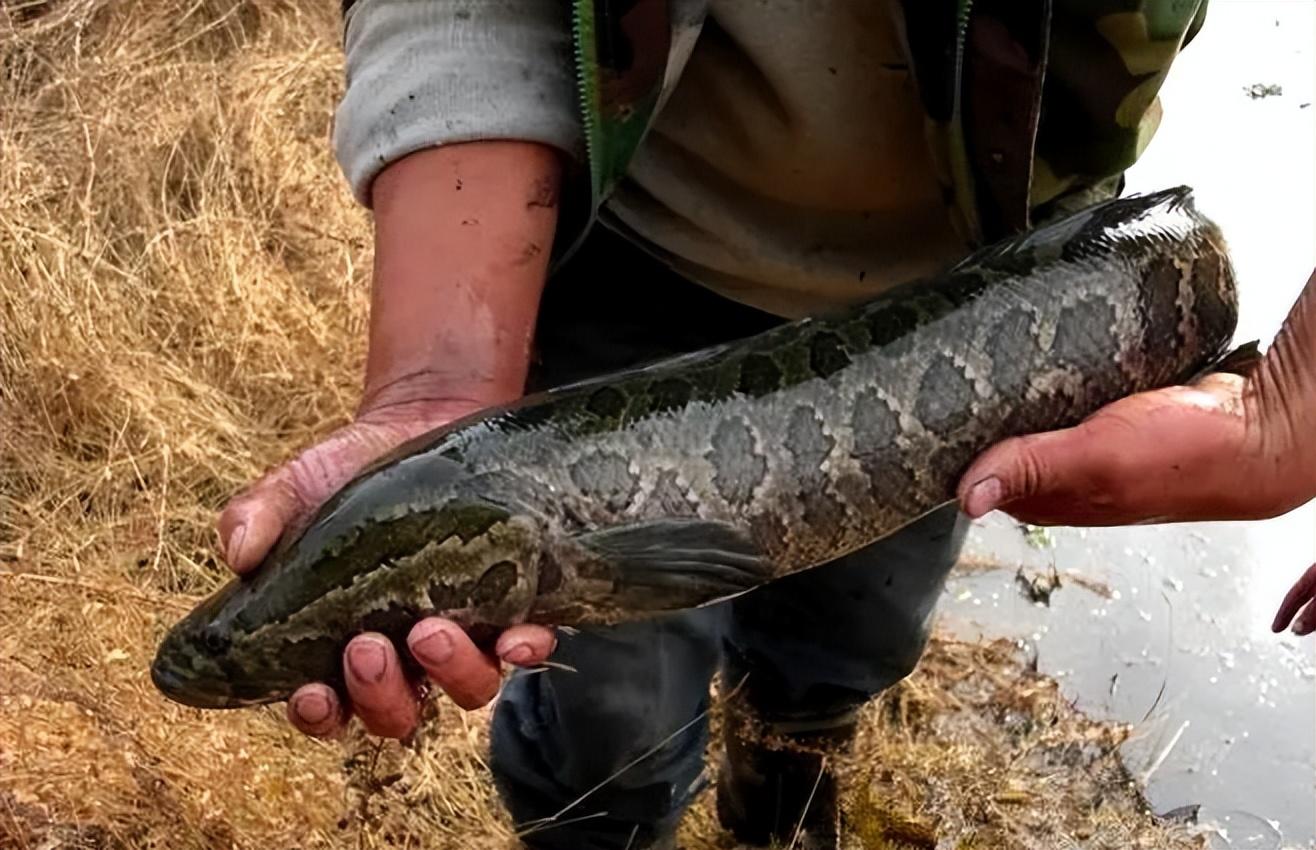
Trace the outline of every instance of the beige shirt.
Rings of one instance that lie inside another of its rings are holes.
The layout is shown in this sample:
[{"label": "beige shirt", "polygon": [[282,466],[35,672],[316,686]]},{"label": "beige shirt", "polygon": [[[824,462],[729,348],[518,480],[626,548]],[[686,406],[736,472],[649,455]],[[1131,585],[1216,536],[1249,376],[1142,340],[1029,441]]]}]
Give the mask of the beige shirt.
[{"label": "beige shirt", "polygon": [[[623,181],[601,214],[604,224],[615,226],[695,280],[735,300],[793,318],[860,299],[953,262],[966,250],[951,225],[924,139],[924,119],[886,3],[865,0],[714,0],[680,78]],[[579,150],[570,69],[570,29],[561,4],[533,0],[421,3],[398,0],[362,0],[353,12],[348,31],[349,89],[339,112],[338,155],[361,198],[378,164],[420,146],[452,140],[516,135]]]}]

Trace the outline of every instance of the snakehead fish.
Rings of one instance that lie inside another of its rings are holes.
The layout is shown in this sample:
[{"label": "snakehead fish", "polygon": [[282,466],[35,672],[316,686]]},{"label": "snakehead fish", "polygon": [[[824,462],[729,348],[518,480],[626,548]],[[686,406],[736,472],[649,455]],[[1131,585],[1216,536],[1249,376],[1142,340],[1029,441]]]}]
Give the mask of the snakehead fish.
[{"label": "snakehead fish", "polygon": [[235,707],[285,699],[301,684],[319,680],[341,686],[340,653],[351,635],[380,630],[400,645],[417,618],[438,613],[479,631],[524,622],[571,626],[614,623],[714,603],[869,545],[953,500],[958,478],[977,454],[1006,437],[1070,426],[1124,395],[1187,381],[1221,361],[1236,329],[1237,305],[1233,270],[1219,229],[1196,209],[1190,189],[1180,188],[1104,202],[973,254],[944,272],[835,313],[792,322],[738,341],[561,387],[464,418],[405,444],[348,482],[301,530],[287,535],[252,575],[232,581],[174,626],[161,645],[151,672],[156,686],[174,701],[198,707]]}]

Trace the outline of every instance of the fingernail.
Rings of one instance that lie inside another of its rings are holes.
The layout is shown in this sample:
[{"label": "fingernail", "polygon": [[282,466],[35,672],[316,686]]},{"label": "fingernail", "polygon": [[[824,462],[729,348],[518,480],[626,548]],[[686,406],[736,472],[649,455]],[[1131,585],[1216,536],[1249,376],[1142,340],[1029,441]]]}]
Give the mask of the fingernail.
[{"label": "fingernail", "polygon": [[973,485],[968,492],[966,502],[966,513],[972,518],[976,519],[994,510],[1002,498],[1003,487],[999,478],[993,476],[979,481]]},{"label": "fingernail", "polygon": [[332,708],[328,700],[322,694],[312,693],[295,698],[293,709],[296,715],[306,724],[313,727],[319,727],[330,715]]},{"label": "fingernail", "polygon": [[247,529],[246,523],[236,527],[229,537],[225,547],[225,557],[230,566],[236,565],[239,561],[242,547]]},{"label": "fingernail", "polygon": [[1301,621],[1295,622],[1292,629],[1294,634],[1301,637],[1310,634],[1316,626],[1316,623],[1310,622],[1302,619]]},{"label": "fingernail", "polygon": [[412,642],[411,647],[413,653],[419,660],[428,665],[439,665],[448,661],[454,653],[454,647],[452,639],[442,628],[435,628],[431,633],[422,636]]},{"label": "fingernail", "polygon": [[353,674],[360,680],[371,682],[380,682],[387,671],[387,658],[385,648],[376,638],[365,638],[354,642],[348,651],[348,662]]},{"label": "fingernail", "polygon": [[534,649],[527,643],[518,643],[506,651],[502,656],[507,661],[514,664],[525,664],[532,660],[534,656]]}]

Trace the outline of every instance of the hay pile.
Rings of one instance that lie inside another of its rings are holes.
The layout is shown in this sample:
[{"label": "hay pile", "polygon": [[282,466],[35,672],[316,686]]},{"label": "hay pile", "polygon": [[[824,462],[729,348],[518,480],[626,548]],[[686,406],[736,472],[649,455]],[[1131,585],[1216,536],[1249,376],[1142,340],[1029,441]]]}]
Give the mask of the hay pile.
[{"label": "hay pile", "polygon": [[[370,256],[369,220],[350,200],[328,148],[329,126],[341,79],[337,4],[222,0],[30,0],[0,5],[0,617],[0,848],[281,848],[328,846],[501,847],[512,833],[487,783],[481,759],[485,714],[444,711],[425,758],[401,760],[398,746],[355,738],[339,745],[314,742],[290,730],[277,708],[204,714],[166,703],[150,685],[146,665],[163,630],[197,598],[228,577],[214,559],[214,516],[225,500],[253,477],[351,415],[360,370]],[[1169,841],[1145,814],[1108,752],[1121,732],[1085,721],[1068,710],[1051,685],[993,650],[938,641],[921,673],[873,707],[850,800],[865,847],[962,847],[1013,846],[1032,835],[1044,846],[1124,846]],[[704,806],[686,824],[692,848],[722,847]]]}]

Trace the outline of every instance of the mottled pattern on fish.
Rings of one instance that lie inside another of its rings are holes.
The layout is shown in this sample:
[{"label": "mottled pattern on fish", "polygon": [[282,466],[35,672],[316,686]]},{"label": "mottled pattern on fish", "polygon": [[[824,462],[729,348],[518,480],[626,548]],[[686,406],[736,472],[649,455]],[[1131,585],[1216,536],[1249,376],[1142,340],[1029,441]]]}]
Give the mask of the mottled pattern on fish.
[{"label": "mottled pattern on fish", "polygon": [[952,499],[959,477],[976,454],[1008,436],[1071,426],[1104,405],[1127,394],[1185,381],[1223,355],[1237,321],[1234,279],[1222,238],[1182,189],[1111,201],[972,256],[949,271],[835,315],[795,322],[739,342],[561,388],[462,421],[411,442],[365,472],[328,504],[303,534],[279,547],[251,582],[235,583],[188,617],[165,642],[154,669],[157,684],[175,699],[200,705],[235,705],[281,698],[306,680],[338,681],[338,654],[349,636],[364,629],[378,629],[400,641],[417,617],[440,612],[473,626],[529,621],[567,625],[615,622],[712,602],[831,560],[880,539]]}]

